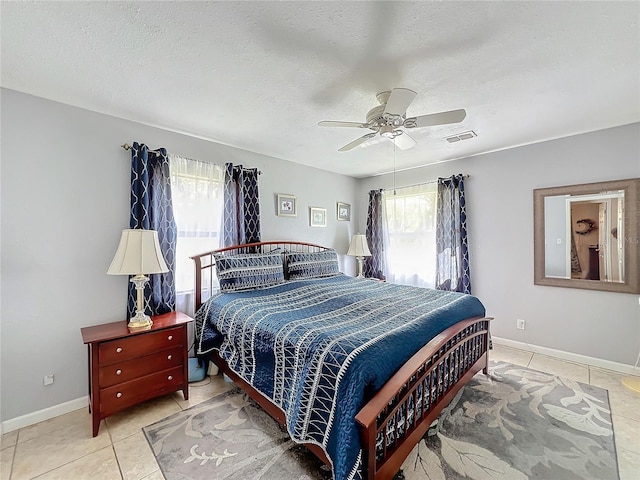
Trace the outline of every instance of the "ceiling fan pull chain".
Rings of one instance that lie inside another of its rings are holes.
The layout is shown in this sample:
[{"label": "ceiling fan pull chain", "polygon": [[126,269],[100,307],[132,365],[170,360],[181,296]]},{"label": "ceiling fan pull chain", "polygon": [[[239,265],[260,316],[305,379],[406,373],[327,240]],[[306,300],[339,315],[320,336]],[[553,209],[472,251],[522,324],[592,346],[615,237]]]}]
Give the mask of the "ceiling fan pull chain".
[{"label": "ceiling fan pull chain", "polygon": [[396,195],[396,145],[394,141],[393,143],[393,193],[395,197]]}]

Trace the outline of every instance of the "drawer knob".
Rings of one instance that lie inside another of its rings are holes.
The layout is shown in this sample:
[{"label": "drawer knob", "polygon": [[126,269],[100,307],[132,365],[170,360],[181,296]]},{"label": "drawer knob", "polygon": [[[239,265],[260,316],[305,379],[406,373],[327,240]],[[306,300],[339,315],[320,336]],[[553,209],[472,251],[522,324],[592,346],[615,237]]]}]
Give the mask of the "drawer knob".
[{"label": "drawer knob", "polygon": [[116,371],[116,375],[121,375],[122,371],[121,369],[117,369]]},{"label": "drawer knob", "polygon": [[173,338],[173,336],[171,335],[170,336],[169,334],[168,339],[170,342]]},{"label": "drawer knob", "polygon": [[173,376],[171,375],[169,375],[168,378],[168,380],[173,380]]},{"label": "drawer knob", "polygon": [[167,358],[169,360],[173,359],[172,358],[172,355],[168,355]]},{"label": "drawer knob", "polygon": [[123,349],[121,347],[117,347],[116,350],[117,353],[121,353]]},{"label": "drawer knob", "polygon": [[116,395],[117,398],[121,398],[123,394],[120,392],[119,391]]}]

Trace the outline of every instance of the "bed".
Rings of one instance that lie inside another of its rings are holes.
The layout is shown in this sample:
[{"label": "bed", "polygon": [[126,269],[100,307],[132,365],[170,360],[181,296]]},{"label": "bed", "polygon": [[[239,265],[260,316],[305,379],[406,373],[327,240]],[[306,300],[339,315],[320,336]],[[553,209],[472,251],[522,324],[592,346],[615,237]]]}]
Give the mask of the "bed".
[{"label": "bed", "polygon": [[[391,479],[434,420],[465,383],[481,370],[488,373],[489,319],[480,300],[470,295],[394,285],[369,279],[350,278],[338,272],[336,251],[310,243],[272,241],[228,247],[192,257],[196,264],[195,294],[197,354],[207,356],[230,378],[287,429],[293,440],[303,444],[331,468],[335,479]],[[221,292],[212,294],[217,263]]]}]

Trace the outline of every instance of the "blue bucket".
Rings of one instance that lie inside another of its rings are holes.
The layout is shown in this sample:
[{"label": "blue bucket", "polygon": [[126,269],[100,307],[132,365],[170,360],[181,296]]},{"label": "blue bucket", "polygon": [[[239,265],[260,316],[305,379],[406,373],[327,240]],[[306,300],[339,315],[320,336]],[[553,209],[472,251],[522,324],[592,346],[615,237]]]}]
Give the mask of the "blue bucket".
[{"label": "blue bucket", "polygon": [[205,369],[205,361],[197,358],[188,358],[188,379],[189,383],[202,381],[205,377],[206,372]]}]

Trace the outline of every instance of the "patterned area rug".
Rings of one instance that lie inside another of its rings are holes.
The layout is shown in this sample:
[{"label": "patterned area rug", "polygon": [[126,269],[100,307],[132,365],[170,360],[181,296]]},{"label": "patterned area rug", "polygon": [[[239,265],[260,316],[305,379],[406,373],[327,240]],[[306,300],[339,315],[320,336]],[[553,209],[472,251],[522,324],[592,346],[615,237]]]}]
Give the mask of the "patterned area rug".
[{"label": "patterned area rug", "polygon": [[[502,362],[492,363],[490,378],[479,374],[457,395],[406,460],[396,478],[410,480],[451,480],[464,479],[509,480],[532,479],[567,480],[619,480],[607,391],[602,389]],[[235,389],[143,428],[166,480],[259,480],[330,479],[331,475],[311,453],[290,441],[287,434],[252,401]]]}]

